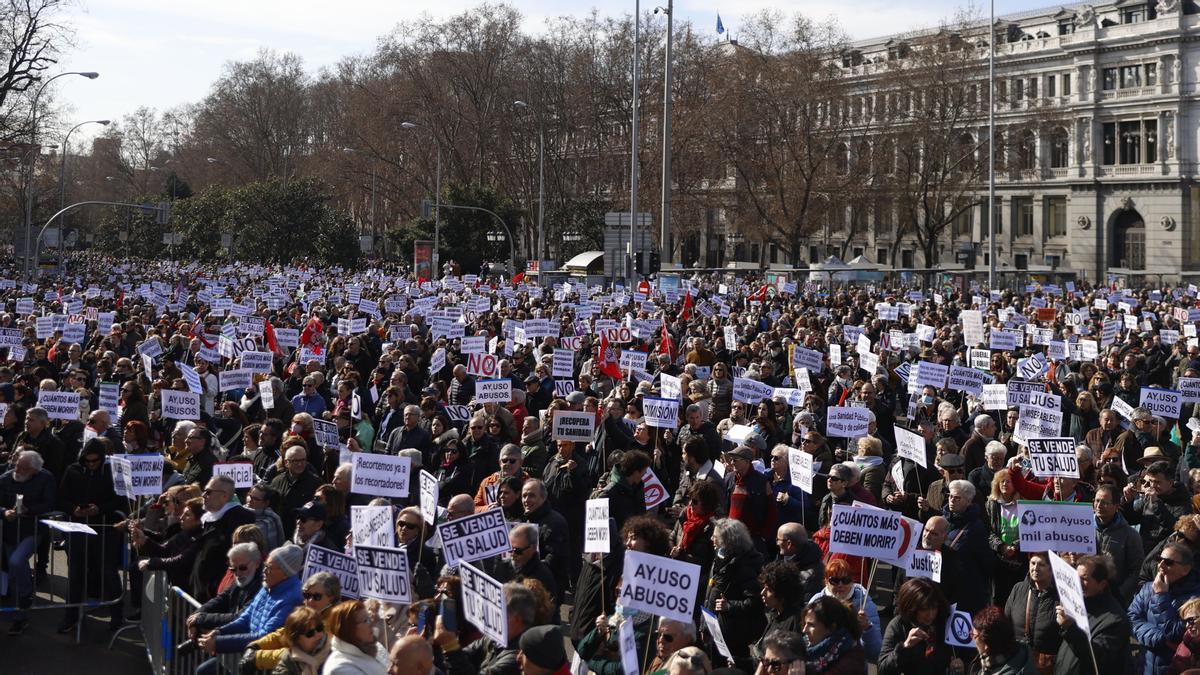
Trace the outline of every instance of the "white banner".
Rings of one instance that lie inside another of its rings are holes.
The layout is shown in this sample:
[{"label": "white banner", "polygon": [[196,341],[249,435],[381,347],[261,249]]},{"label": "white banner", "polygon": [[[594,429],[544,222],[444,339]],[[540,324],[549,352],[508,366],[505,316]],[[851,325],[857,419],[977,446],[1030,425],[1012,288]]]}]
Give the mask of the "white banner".
[{"label": "white banner", "polygon": [[234,482],[236,489],[247,489],[253,487],[255,480],[253,463],[248,462],[220,462],[213,465],[213,475],[228,475]]},{"label": "white banner", "polygon": [[835,407],[827,407],[827,436],[832,437],[855,438],[867,435],[871,414],[868,409],[857,407]]},{"label": "white banner", "polygon": [[758,405],[762,400],[770,398],[773,394],[774,390],[770,385],[754,380],[746,378],[735,377],[733,384],[733,400],[746,403],[750,405]]},{"label": "white banner", "polygon": [[420,473],[420,507],[422,511],[423,520],[428,524],[432,526],[436,521],[440,487],[436,477],[422,469]]},{"label": "white banner", "polygon": [[620,601],[623,606],[686,623],[692,622],[701,569],[698,565],[638,551],[627,551],[625,554]]},{"label": "white banner", "polygon": [[650,427],[675,429],[679,424],[679,412],[680,402],[678,398],[673,399],[652,397],[643,397],[644,422]]},{"label": "white banner", "polygon": [[248,389],[252,386],[253,373],[248,369],[243,368],[224,371],[219,373],[219,388],[221,392],[238,391],[242,391]]},{"label": "white banner", "polygon": [[1034,475],[1040,478],[1062,477],[1069,478],[1080,478],[1077,458],[1075,452],[1076,444],[1073,438],[1067,437],[1056,437],[1054,438],[1030,438],[1026,441]]},{"label": "white banner", "polygon": [[353,457],[351,493],[357,494],[387,497],[408,497],[410,474],[412,467],[412,459],[405,457],[359,452],[354,452]]},{"label": "white banner", "polygon": [[1066,615],[1072,618],[1082,631],[1090,638],[1090,624],[1086,608],[1081,582],[1076,568],[1068,563],[1053,551],[1049,551],[1049,556],[1059,600]]},{"label": "white banner", "polygon": [[1140,404],[1153,414],[1172,420],[1179,419],[1184,397],[1180,391],[1148,387],[1142,387]]},{"label": "white banner", "polygon": [[39,390],[37,405],[46,410],[50,419],[77,421],[81,420],[80,401],[80,396],[77,392]]},{"label": "white banner", "polygon": [[896,425],[894,428],[897,454],[901,457],[913,461],[923,468],[927,467],[926,442],[924,436],[910,431]]},{"label": "white banner", "polygon": [[200,417],[200,395],[190,392],[182,392],[163,388],[161,392],[161,413],[164,418],[179,420],[189,420],[198,421]]},{"label": "white banner", "polygon": [[911,526],[900,513],[871,507],[857,507],[834,504],[830,528],[830,552],[880,559],[887,561],[902,560],[917,543],[914,539]]},{"label": "white banner", "polygon": [[813,493],[814,460],[812,455],[799,449],[788,447],[789,472],[791,483],[810,495]]},{"label": "white banner", "polygon": [[1046,551],[1074,552],[1092,554],[1096,553],[1096,533],[1094,516],[1091,505],[1061,502],[1028,501],[1022,500],[1018,502],[1019,534],[1019,549],[1026,553]]},{"label": "white banner", "polygon": [[475,401],[478,403],[497,403],[503,405],[508,403],[512,398],[512,380],[506,378],[502,379],[482,379],[476,381]]},{"label": "white banner", "polygon": [[354,546],[371,546],[385,548],[395,548],[395,530],[392,517],[392,507],[387,505],[377,506],[365,506],[353,505],[351,509],[351,525],[352,539]]}]

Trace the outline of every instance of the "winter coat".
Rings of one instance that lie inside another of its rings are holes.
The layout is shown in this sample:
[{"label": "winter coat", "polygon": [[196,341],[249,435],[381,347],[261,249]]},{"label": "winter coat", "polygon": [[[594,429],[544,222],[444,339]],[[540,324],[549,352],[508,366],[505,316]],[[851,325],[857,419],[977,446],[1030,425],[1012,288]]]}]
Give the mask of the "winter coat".
[{"label": "winter coat", "polygon": [[203,603],[216,594],[216,589],[227,568],[227,552],[231,545],[233,533],[239,526],[256,523],[253,511],[241,506],[233,505],[214,521],[202,523],[195,562],[191,575],[192,596]]},{"label": "winter coat", "polygon": [[321,675],[386,675],[388,666],[388,655],[382,645],[376,644],[376,656],[368,655],[356,646],[333,637],[331,641],[330,653],[321,670]]},{"label": "winter coat", "polygon": [[978,661],[973,664],[970,671],[972,675],[1037,675],[1038,671],[1033,657],[1028,647],[1024,644],[1018,643],[1016,651],[1005,659],[1003,663],[993,666],[983,667]]},{"label": "winter coat", "polygon": [[481,638],[462,648],[445,652],[446,668],[443,669],[447,675],[520,675],[521,669],[518,662],[519,636],[510,635],[508,646],[495,644],[491,639]]},{"label": "winter coat", "polygon": [[252,601],[234,620],[218,629],[216,652],[221,653],[240,652],[251,642],[282,626],[289,613],[302,603],[301,583],[297,576],[291,576],[270,588],[262,587]]},{"label": "winter coat", "polygon": [[946,538],[946,546],[957,552],[968,578],[976,582],[960,585],[959,603],[960,608],[973,614],[989,603],[987,588],[994,568],[996,559],[988,544],[987,527],[980,518],[980,508],[973,504],[961,513],[952,513],[947,505],[942,514],[951,523]]},{"label": "winter coat", "polygon": [[[865,588],[859,584],[854,584],[850,601],[853,613],[857,616],[857,612],[861,610],[865,612],[870,623],[869,627],[862,633],[861,642],[864,648],[867,660],[872,663],[877,663],[882,645],[882,626],[877,606],[867,593]],[[827,590],[823,589],[810,598],[809,605],[825,595]]]},{"label": "winter coat", "polygon": [[908,634],[917,625],[900,616],[893,618],[884,632],[878,667],[878,675],[926,675],[946,672],[952,657],[951,648],[945,644],[942,626],[945,620],[937,619],[933,630],[937,633],[930,642],[909,648],[903,646]]},{"label": "winter coat", "polygon": [[230,622],[237,618],[240,614],[257,595],[262,585],[261,568],[246,586],[240,586],[236,583],[232,583],[226,588],[200,607],[195,613],[197,626],[201,628],[215,628]]},{"label": "winter coat", "polygon": [[550,503],[546,502],[536,510],[526,515],[526,522],[537,525],[539,535],[538,550],[542,561],[552,572],[560,589],[569,589],[568,569],[569,559],[571,555],[568,524],[563,515],[551,508]]},{"label": "winter coat", "polygon": [[[1130,648],[1130,625],[1123,608],[1111,593],[1101,593],[1090,598],[1085,598],[1085,607],[1088,616],[1091,638],[1077,625],[1072,624],[1069,629],[1059,631],[1063,638],[1055,659],[1055,675],[1078,675],[1082,673],[1098,673],[1102,675],[1124,675],[1135,671]],[[1099,670],[1092,661],[1093,651]]]},{"label": "winter coat", "polygon": [[[1015,584],[1005,604],[1005,613],[1013,623],[1017,639],[1022,642],[1027,643],[1034,652],[1050,654],[1057,653],[1062,640],[1056,617],[1057,594],[1052,582],[1046,590],[1041,592],[1034,590],[1028,576]],[[1027,625],[1026,620],[1027,613],[1031,625]]]},{"label": "winter coat", "polygon": [[1110,554],[1117,572],[1116,578],[1122,580],[1115,590],[1122,604],[1127,605],[1131,602],[1138,589],[1139,581],[1139,570],[1145,558],[1141,536],[1127,523],[1121,514],[1117,513],[1108,525],[1097,524],[1097,552]]},{"label": "winter coat", "polygon": [[1186,488],[1176,482],[1170,493],[1151,502],[1140,496],[1131,503],[1124,505],[1121,510],[1130,525],[1138,525],[1142,537],[1144,549],[1149,550],[1170,535],[1177,519],[1192,513],[1191,495]]},{"label": "winter coat", "polygon": [[766,625],[765,611],[762,604],[757,576],[763,565],[762,557],[755,549],[714,559],[704,607],[715,608],[716,600],[724,598],[724,609],[716,612],[724,638],[735,659],[749,656],[749,644],[761,635]]},{"label": "winter coat", "polygon": [[321,675],[322,667],[331,652],[331,640],[327,638],[321,645],[315,654],[308,654],[294,647],[286,651],[283,656],[271,671],[272,675]]},{"label": "winter coat", "polygon": [[1166,592],[1156,593],[1153,589],[1153,582],[1144,583],[1127,611],[1134,639],[1145,648],[1142,656],[1143,672],[1147,675],[1164,675],[1186,628],[1179,615],[1179,609],[1185,601],[1200,595],[1200,571],[1193,568],[1189,574],[1171,585]]}]

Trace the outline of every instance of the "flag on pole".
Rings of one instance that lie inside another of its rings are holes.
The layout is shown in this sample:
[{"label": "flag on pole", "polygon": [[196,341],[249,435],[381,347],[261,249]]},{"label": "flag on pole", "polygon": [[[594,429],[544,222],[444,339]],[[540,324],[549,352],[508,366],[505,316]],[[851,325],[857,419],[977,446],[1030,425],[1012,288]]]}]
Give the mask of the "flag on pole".
[{"label": "flag on pole", "polygon": [[720,17],[719,13],[717,14],[716,31],[718,35],[724,34],[725,30],[721,17]]}]

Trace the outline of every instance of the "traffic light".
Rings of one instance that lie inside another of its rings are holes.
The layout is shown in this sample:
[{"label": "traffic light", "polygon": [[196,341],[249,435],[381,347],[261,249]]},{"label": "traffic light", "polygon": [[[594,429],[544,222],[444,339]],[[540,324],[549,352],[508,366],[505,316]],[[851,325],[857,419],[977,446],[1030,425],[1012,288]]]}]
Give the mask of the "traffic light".
[{"label": "traffic light", "polygon": [[644,276],[646,275],[644,263],[645,263],[645,252],[641,251],[636,251],[634,254],[634,267],[636,272]]},{"label": "traffic light", "polygon": [[660,262],[660,256],[658,251],[651,251],[649,255],[649,269],[646,275],[658,273],[661,267]]}]

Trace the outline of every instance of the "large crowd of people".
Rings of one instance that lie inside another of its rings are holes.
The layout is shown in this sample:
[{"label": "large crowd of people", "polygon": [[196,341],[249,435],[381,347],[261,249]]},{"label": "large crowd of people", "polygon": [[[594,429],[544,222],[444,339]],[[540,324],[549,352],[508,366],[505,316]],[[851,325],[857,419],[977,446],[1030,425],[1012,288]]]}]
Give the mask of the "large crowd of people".
[{"label": "large crowd of people", "polygon": [[[113,630],[139,611],[145,577],[159,573],[199,602],[179,648],[203,655],[198,673],[219,673],[239,659],[242,673],[628,674],[631,654],[639,674],[954,673],[1181,673],[1200,667],[1200,414],[1199,301],[1196,286],[1126,289],[1066,282],[990,291],[975,284],[924,288],[688,275],[607,287],[463,276],[428,281],[386,268],[355,271],[305,266],[206,265],[77,257],[67,279],[0,281],[0,537],[10,640],[22,635],[55,546],[67,550],[70,588],[58,630],[76,631],[85,596],[105,600]],[[359,537],[351,518],[360,506],[390,506],[389,537],[406,557],[411,604],[359,597],[329,570],[306,574],[315,549],[351,556]],[[464,606],[463,571],[431,526],[490,511],[502,513],[509,537],[503,553],[471,563],[503,587],[507,644],[487,636]],[[631,551],[698,566],[691,621],[668,618],[622,602],[622,562]],[[849,553],[835,515],[849,509],[898,514],[918,532],[904,559]],[[407,497],[354,491],[356,453],[406,457],[412,462]],[[1081,546],[1031,545],[1035,507],[1076,504],[1088,514]],[[161,456],[161,491],[141,499],[123,495],[112,457]],[[589,499],[608,500],[609,552],[588,552],[585,523]],[[590,439],[567,440],[554,424],[565,413],[591,413]],[[176,420],[173,391],[198,395],[198,414]],[[422,509],[421,472],[437,480],[437,513]],[[1067,443],[1067,458],[1046,471],[1046,439]],[[253,467],[249,486],[222,469],[232,462]],[[47,528],[51,515],[98,533]],[[78,394],[78,414],[63,414],[61,392]],[[271,356],[244,381],[249,352]],[[917,554],[937,561],[927,574],[907,564]],[[508,380],[510,399],[493,400],[496,380]],[[661,420],[662,400],[674,401],[672,420]],[[969,634],[953,629],[965,614]]]}]

